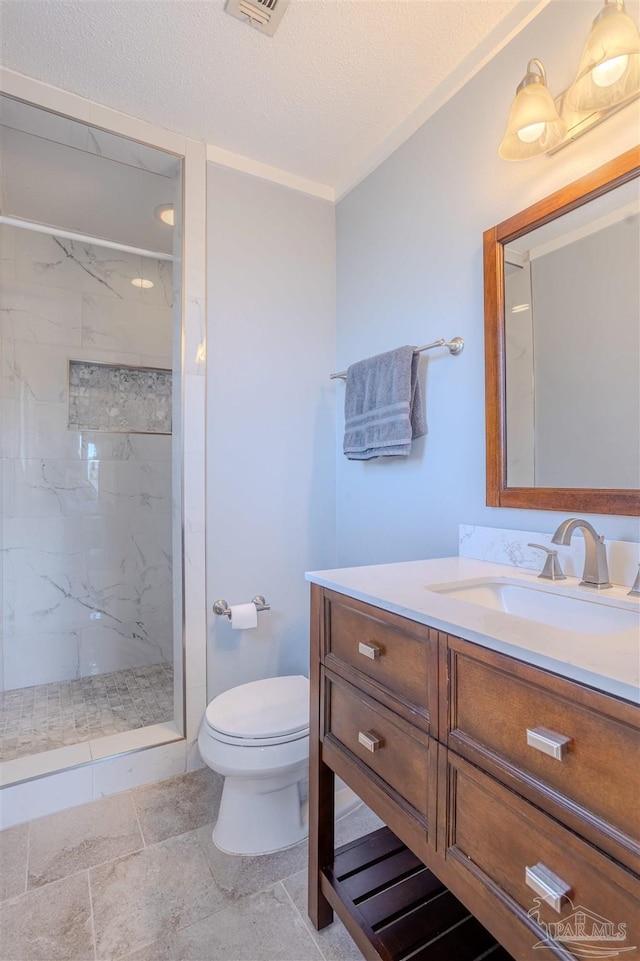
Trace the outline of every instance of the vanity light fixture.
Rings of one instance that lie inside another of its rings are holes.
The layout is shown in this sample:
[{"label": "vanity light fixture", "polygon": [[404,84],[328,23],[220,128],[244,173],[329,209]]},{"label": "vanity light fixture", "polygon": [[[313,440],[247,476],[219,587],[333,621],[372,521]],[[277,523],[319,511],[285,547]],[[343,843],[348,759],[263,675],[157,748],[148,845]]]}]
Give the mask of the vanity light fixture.
[{"label": "vanity light fixture", "polygon": [[533,59],[529,61],[526,75],[517,87],[516,96],[511,108],[506,132],[499,149],[500,156],[506,160],[523,160],[546,152],[561,143],[566,134],[566,125],[559,115],[552,97],[546,85],[547,79],[544,67],[540,60]]},{"label": "vanity light fixture", "polygon": [[130,281],[132,285],[143,289],[151,289],[154,285],[152,281],[148,279],[144,278],[134,278]]},{"label": "vanity light fixture", "polygon": [[163,204],[156,207],[154,213],[157,218],[163,223],[170,226],[174,226],[174,208],[173,204]]},{"label": "vanity light fixture", "polygon": [[596,18],[582,55],[577,75],[572,85],[554,99],[546,86],[546,72],[539,59],[529,61],[526,75],[518,87],[510,113],[506,133],[499,147],[499,155],[505,160],[524,160],[547,152],[554,153],[640,96],[640,36],[634,22],[625,11],[624,0],[605,0],[604,5]]},{"label": "vanity light fixture", "polygon": [[573,109],[583,111],[601,110],[626,100],[640,90],[640,37],[635,24],[625,11],[624,0],[605,0],[605,4],[593,22],[593,26],[584,48],[576,78],[567,93],[567,103]]}]

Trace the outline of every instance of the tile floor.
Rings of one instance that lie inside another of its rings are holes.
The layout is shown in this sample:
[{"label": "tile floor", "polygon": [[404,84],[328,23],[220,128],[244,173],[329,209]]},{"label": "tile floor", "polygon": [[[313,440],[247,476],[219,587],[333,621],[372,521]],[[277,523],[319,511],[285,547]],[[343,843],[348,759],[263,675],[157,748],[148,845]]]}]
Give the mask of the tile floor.
[{"label": "tile floor", "polygon": [[173,719],[173,667],[167,663],[128,669],[101,675],[0,692],[0,761],[8,760],[166,721]]},{"label": "tile floor", "polygon": [[[0,960],[7,961],[215,961],[362,961],[362,955],[338,920],[321,932],[314,931],[306,915],[306,842],[270,856],[242,858],[221,854],[211,842],[212,821],[220,799],[221,779],[207,768],[12,827],[0,833]],[[336,839],[339,845],[379,827],[381,823],[364,805],[337,824]]]}]

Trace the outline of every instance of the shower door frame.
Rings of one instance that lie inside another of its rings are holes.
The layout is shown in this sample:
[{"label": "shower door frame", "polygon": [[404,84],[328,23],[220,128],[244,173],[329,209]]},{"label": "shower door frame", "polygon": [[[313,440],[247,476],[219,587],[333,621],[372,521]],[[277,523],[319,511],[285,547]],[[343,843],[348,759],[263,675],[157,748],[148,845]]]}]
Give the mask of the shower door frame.
[{"label": "shower door frame", "polygon": [[174,687],[174,722],[107,737],[89,747],[89,742],[0,763],[0,829],[142,784],[194,770],[202,765],[197,748],[198,729],[206,706],[205,495],[204,470],[206,374],[206,146],[6,69],[0,68],[0,93],[36,107],[176,156],[182,164],[181,327],[180,515],[182,624],[180,677],[182,682]]}]

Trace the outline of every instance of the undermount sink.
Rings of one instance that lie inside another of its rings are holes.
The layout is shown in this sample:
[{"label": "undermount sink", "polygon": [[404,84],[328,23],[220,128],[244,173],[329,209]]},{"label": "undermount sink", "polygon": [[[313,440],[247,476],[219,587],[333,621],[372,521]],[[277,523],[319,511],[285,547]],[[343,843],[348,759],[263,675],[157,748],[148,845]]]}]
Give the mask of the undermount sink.
[{"label": "undermount sink", "polygon": [[583,598],[562,592],[562,588],[549,589],[548,585],[529,584],[507,578],[491,577],[428,586],[428,590],[459,600],[547,625],[593,635],[606,635],[640,628],[640,608],[622,601],[613,601],[600,595],[586,594]]}]

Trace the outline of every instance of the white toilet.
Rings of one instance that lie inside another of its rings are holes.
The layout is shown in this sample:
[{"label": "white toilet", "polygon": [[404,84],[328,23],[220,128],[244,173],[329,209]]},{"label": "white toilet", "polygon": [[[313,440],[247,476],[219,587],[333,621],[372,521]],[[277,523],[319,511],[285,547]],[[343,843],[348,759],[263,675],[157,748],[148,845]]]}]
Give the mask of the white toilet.
[{"label": "white toilet", "polygon": [[[213,831],[213,843],[221,850],[230,854],[252,855],[270,853],[296,844],[308,834],[306,795],[309,745],[309,682],[306,677],[297,675],[263,679],[238,686],[219,695],[209,703],[199,732],[198,745],[202,758],[209,767],[225,777],[218,818]],[[356,795],[336,778],[336,818],[344,816],[361,803]]]}]

